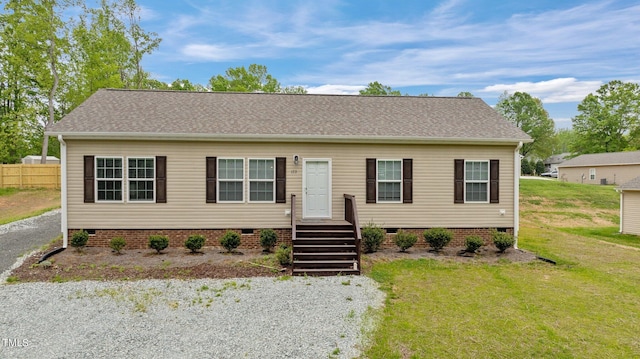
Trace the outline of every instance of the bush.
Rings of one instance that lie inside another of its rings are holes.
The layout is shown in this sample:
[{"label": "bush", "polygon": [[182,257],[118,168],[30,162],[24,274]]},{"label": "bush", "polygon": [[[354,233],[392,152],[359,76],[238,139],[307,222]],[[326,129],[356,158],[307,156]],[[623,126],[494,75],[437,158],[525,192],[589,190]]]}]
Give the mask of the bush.
[{"label": "bush", "polygon": [[279,248],[276,250],[275,254],[276,258],[281,265],[289,265],[292,263],[291,256],[292,250],[289,246],[285,244],[281,244]]},{"label": "bush", "polygon": [[384,240],[385,236],[385,232],[383,229],[372,222],[368,222],[362,230],[362,234],[363,244],[365,252],[369,253],[377,251]]},{"label": "bush", "polygon": [[199,251],[204,245],[206,241],[206,238],[202,235],[196,234],[194,234],[189,236],[185,242],[185,247],[191,250],[192,253],[195,253]]},{"label": "bush", "polygon": [[168,237],[163,235],[151,235],[149,238],[149,247],[156,250],[158,254],[164,249],[168,247],[169,241]]},{"label": "bush", "polygon": [[483,245],[484,243],[483,239],[479,236],[475,235],[473,235],[466,237],[465,242],[466,249],[465,247],[466,252],[473,253]]},{"label": "bush", "polygon": [[114,250],[117,254],[120,254],[122,249],[126,246],[126,242],[124,238],[122,237],[113,237],[109,244],[110,248]]},{"label": "bush", "polygon": [[89,236],[88,232],[83,230],[79,230],[81,231],[76,232],[72,235],[71,244],[71,246],[75,247],[77,251],[79,251],[87,244]]},{"label": "bush", "polygon": [[433,228],[426,230],[423,234],[425,240],[431,247],[437,251],[439,251],[448,244],[451,240],[453,236],[452,232],[446,229],[442,228]]},{"label": "bush", "polygon": [[229,230],[220,238],[220,242],[221,246],[225,248],[229,252],[231,252],[239,246],[241,242],[240,235],[233,231]]},{"label": "bush", "polygon": [[270,252],[271,248],[273,248],[275,245],[277,241],[277,236],[276,232],[272,229],[264,229],[260,231],[260,244],[264,250],[266,252]]},{"label": "bush", "polygon": [[515,242],[515,241],[514,237],[510,234],[505,232],[501,232],[495,231],[492,235],[493,242],[494,244],[498,249],[500,253],[504,252],[507,249],[513,246]]},{"label": "bush", "polygon": [[397,232],[394,238],[394,243],[399,247],[401,252],[405,252],[407,249],[412,247],[416,243],[418,238],[416,234],[406,232],[401,229],[397,231]]}]

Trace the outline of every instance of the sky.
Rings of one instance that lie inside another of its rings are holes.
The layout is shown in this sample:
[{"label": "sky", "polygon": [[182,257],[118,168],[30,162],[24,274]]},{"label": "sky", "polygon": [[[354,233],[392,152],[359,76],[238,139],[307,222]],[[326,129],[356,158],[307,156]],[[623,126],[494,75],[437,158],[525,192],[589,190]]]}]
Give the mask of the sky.
[{"label": "sky", "polygon": [[585,1],[561,0],[442,0],[392,0],[232,0],[138,0],[141,10],[141,24],[146,31],[155,31],[162,40],[158,49],[143,59],[143,67],[157,80],[171,82],[178,78],[205,85],[213,75],[223,74],[229,68],[261,63],[284,86],[303,86],[311,94],[356,94],[371,82],[377,81],[409,95],[456,96],[459,92],[467,91],[494,106],[502,93],[526,92],[540,99],[558,128],[571,128],[571,117],[578,114],[577,105],[590,93],[609,81],[618,80],[640,83],[640,3],[636,1],[599,0]]}]

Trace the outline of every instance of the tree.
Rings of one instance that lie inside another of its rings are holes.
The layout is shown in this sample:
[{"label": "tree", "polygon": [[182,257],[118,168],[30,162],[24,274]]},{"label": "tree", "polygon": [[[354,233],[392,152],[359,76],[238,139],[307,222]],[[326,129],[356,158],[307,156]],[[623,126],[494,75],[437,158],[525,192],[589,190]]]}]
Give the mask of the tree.
[{"label": "tree", "polygon": [[474,96],[471,92],[465,91],[461,92],[459,92],[457,96],[458,97],[474,97]]},{"label": "tree", "polygon": [[212,91],[229,92],[262,92],[273,93],[280,92],[281,86],[279,82],[271,75],[267,71],[267,67],[263,65],[251,64],[248,69],[243,66],[234,68],[227,69],[224,76],[220,75],[213,76],[209,81],[209,85]]},{"label": "tree", "polygon": [[554,123],[544,108],[540,99],[535,98],[524,92],[517,92],[512,95],[505,93],[500,98],[496,106],[496,110],[502,114],[505,118],[513,123],[520,128],[531,137],[535,141],[532,143],[525,143],[521,149],[521,155],[526,156],[533,156],[539,158],[546,158],[551,155],[552,149],[551,145],[554,134]]},{"label": "tree", "polygon": [[359,94],[365,96],[401,96],[401,92],[397,90],[393,90],[391,87],[383,85],[376,81],[368,84],[368,86],[364,89],[359,91]]},{"label": "tree", "polygon": [[176,80],[172,82],[168,88],[172,90],[187,91],[199,91],[203,92],[208,90],[203,86],[199,84],[194,84],[189,81],[190,80],[184,79],[176,79]]},{"label": "tree", "polygon": [[545,168],[544,164],[542,160],[539,160],[535,162],[535,174],[538,175],[543,174],[541,173],[545,172]]},{"label": "tree", "polygon": [[579,114],[572,119],[576,140],[572,147],[572,151],[578,154],[610,152],[615,152],[640,148],[640,84],[615,80],[601,86],[594,94],[589,94],[578,106]]},{"label": "tree", "polygon": [[301,86],[288,86],[283,88],[282,88],[280,92],[282,93],[291,94],[307,94],[307,90],[303,87]]},{"label": "tree", "polygon": [[149,54],[159,47],[161,40],[155,32],[147,32],[143,30],[140,24],[141,20],[140,15],[140,7],[136,4],[135,0],[123,0],[119,7],[120,11],[125,14],[128,21],[126,28],[126,33],[129,40],[130,46],[129,62],[128,67],[131,72],[128,77],[128,87],[139,89],[143,88],[144,81],[148,78],[148,74],[143,69],[141,65],[142,58],[145,54]]},{"label": "tree", "polygon": [[558,129],[555,134],[553,140],[552,150],[552,154],[559,154],[569,152],[571,151],[571,147],[575,141],[575,131],[572,129]]}]

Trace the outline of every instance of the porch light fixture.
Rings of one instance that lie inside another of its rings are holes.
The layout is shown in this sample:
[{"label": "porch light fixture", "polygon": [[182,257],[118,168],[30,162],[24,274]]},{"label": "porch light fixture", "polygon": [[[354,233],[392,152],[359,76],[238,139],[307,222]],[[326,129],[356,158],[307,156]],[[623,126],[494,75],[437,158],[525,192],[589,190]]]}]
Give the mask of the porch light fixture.
[{"label": "porch light fixture", "polygon": [[293,161],[295,165],[298,165],[299,161],[299,157],[298,155],[294,155],[293,157]]}]

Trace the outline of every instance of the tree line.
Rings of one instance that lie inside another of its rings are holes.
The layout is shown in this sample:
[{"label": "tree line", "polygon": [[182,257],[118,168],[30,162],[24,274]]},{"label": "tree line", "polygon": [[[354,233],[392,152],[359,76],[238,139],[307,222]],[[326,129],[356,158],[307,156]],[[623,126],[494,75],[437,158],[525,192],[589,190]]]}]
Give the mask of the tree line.
[{"label": "tree line", "polygon": [[[154,79],[142,68],[142,59],[157,49],[161,41],[156,33],[144,30],[141,25],[140,8],[134,0],[100,0],[97,7],[89,7],[84,0],[7,0],[0,14],[0,163],[18,163],[23,156],[40,152],[45,162],[47,154],[59,155],[59,145],[56,139],[49,140],[44,134],[45,128],[60,119],[101,88],[157,89],[162,90],[258,92],[301,94],[308,92],[301,86],[284,86],[268,72],[266,66],[255,64],[229,68],[225,73],[212,76],[206,85],[195,84],[186,79],[177,79],[169,84]],[[640,149],[640,84],[615,80],[603,85],[596,93],[588,95],[578,106],[579,114],[572,119],[573,130],[556,130],[553,121],[540,100],[524,92],[504,93],[495,107],[497,111],[532,137],[534,142],[523,145],[520,154],[534,163],[553,154],[569,152],[575,155],[586,153],[611,152]],[[402,96],[401,92],[375,81],[358,93],[364,96]],[[459,92],[459,97],[473,97],[472,92]]]}]

